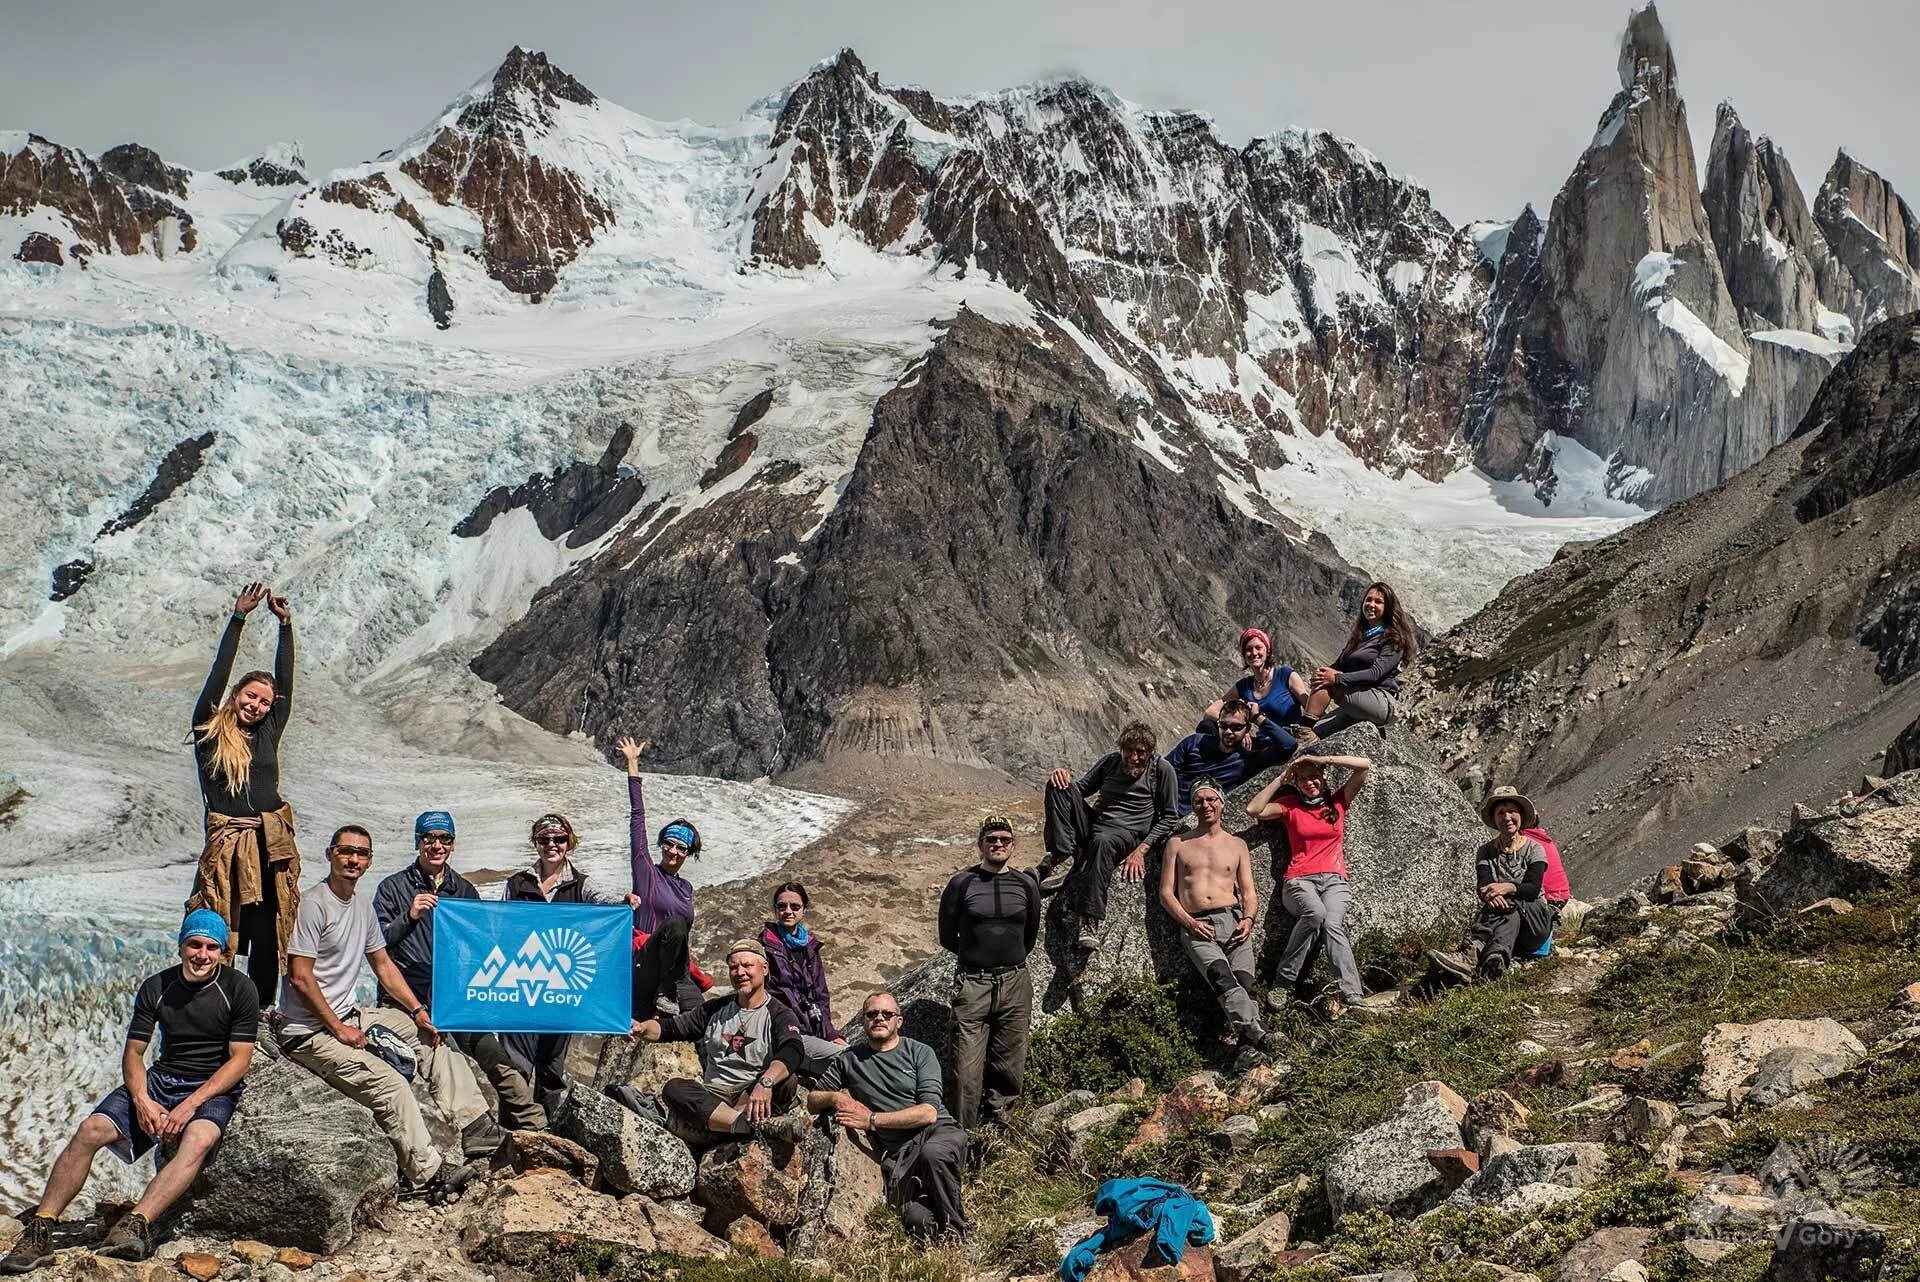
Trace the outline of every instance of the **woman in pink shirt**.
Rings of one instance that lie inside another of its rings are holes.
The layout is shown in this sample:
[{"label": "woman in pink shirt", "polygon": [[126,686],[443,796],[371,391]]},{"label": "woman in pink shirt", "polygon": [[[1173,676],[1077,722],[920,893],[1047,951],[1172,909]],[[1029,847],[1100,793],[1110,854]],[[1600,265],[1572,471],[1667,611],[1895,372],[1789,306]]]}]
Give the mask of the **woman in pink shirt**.
[{"label": "woman in pink shirt", "polygon": [[[1285,846],[1274,846],[1275,880],[1281,883],[1281,903],[1294,920],[1279,967],[1274,989],[1292,988],[1310,963],[1317,945],[1324,943],[1336,976],[1339,1003],[1329,999],[1327,1011],[1333,1018],[1365,995],[1344,925],[1351,896],[1344,861],[1344,820],[1353,800],[1365,783],[1373,763],[1364,756],[1299,756],[1247,805],[1249,818],[1277,822],[1284,830]],[[1339,790],[1330,789],[1324,773],[1329,765],[1350,771]]]}]

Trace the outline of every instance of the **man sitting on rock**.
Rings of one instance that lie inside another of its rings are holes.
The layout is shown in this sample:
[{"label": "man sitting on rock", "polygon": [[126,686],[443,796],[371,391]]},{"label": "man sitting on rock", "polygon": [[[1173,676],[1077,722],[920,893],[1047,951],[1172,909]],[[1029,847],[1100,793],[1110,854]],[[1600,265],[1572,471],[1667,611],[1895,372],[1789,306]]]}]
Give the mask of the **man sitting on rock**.
[{"label": "man sitting on rock", "polygon": [[[499,1138],[468,1062],[434,1027],[426,1009],[390,957],[369,897],[355,893],[372,860],[372,840],[365,828],[349,824],[336,830],[327,848],[330,872],[303,895],[288,946],[289,972],[282,982],[280,1045],[287,1056],[370,1110],[394,1148],[404,1180],[402,1197],[421,1197],[436,1205],[456,1198],[473,1173],[469,1168],[445,1163],[433,1142],[410,1085],[395,1064],[412,1054],[415,1068],[424,1071],[433,1102],[461,1134],[463,1153],[470,1158],[492,1152]],[[363,1012],[356,1007],[355,992],[364,964],[370,964],[380,988],[397,1004]]]},{"label": "man sitting on rock", "polygon": [[1163,863],[1159,896],[1161,904],[1182,928],[1181,942],[1191,962],[1215,995],[1241,1043],[1232,1071],[1243,1072],[1257,1062],[1260,1053],[1277,1045],[1279,1038],[1261,1025],[1254,991],[1253,954],[1250,938],[1259,906],[1247,842],[1225,831],[1221,822],[1225,799],[1221,785],[1204,776],[1192,784],[1192,803],[1198,831],[1170,838]]},{"label": "man sitting on rock", "polygon": [[649,1042],[696,1042],[702,1065],[702,1080],[669,1079],[660,1090],[670,1129],[695,1149],[732,1137],[763,1137],[791,1144],[800,1141],[807,1119],[788,1113],[797,1093],[796,1075],[804,1054],[799,1021],[767,988],[768,961],[760,942],[742,938],[731,945],[726,962],[733,993],[664,1020],[657,1018],[634,1022],[631,1035]]},{"label": "man sitting on rock", "polygon": [[[1228,791],[1241,782],[1287,760],[1292,748],[1283,749],[1278,740],[1258,738],[1258,711],[1242,700],[1234,698],[1224,701],[1215,720],[1201,722],[1196,732],[1181,740],[1166,756],[1177,777],[1177,809],[1182,816],[1193,813],[1192,790],[1199,779],[1206,778]],[[1291,746],[1295,741],[1288,735],[1284,741]]]},{"label": "man sitting on rock", "polygon": [[[428,811],[415,818],[416,861],[381,881],[372,901],[391,959],[414,995],[431,1010],[433,966],[433,911],[441,898],[478,900],[478,890],[451,867],[455,836],[453,816],[445,811]],[[480,1066],[500,1098],[500,1122],[511,1129],[546,1130],[549,1119],[536,1099],[532,1081],[513,1062],[497,1035],[490,1033],[452,1033],[454,1044]],[[397,1009],[396,998],[383,990],[378,994],[378,1006]],[[505,1138],[488,1128],[478,1128],[479,1142]],[[445,1063],[446,1057],[434,1056],[436,1067]]]},{"label": "man sitting on rock", "polygon": [[[157,1144],[174,1148],[132,1210],[114,1225],[96,1254],[141,1262],[154,1252],[153,1222],[190,1186],[234,1114],[256,1042],[259,1002],[252,980],[225,963],[229,929],[222,915],[208,908],[188,913],[178,936],[179,964],[147,978],[137,991],[122,1057],[122,1083],[98,1103],[55,1162],[41,1200],[9,1254],[0,1261],[0,1272],[18,1275],[54,1262],[53,1232],[59,1217],[85,1184],[96,1152],[107,1147],[129,1165]],[[160,1054],[150,1068],[144,1058],[157,1027],[161,1035]]]},{"label": "man sitting on rock", "polygon": [[901,1036],[902,1012],[894,993],[882,991],[868,998],[859,1016],[866,1036],[830,1062],[817,1087],[808,1093],[807,1106],[813,1112],[833,1111],[841,1125],[868,1135],[880,1155],[888,1200],[912,1235],[923,1242],[950,1236],[964,1236],[970,1229],[962,1203],[962,1180],[967,1150],[967,1135],[942,1105],[943,1082],[937,1054],[929,1045]]},{"label": "man sitting on rock", "polygon": [[1089,951],[1098,946],[1115,865],[1128,882],[1144,879],[1146,854],[1161,845],[1179,823],[1177,778],[1171,764],[1154,754],[1155,736],[1146,723],[1135,720],[1122,729],[1115,752],[1107,754],[1076,780],[1065,767],[1051,773],[1045,795],[1045,858],[1036,870],[1044,888],[1053,886],[1053,871],[1062,861],[1074,863],[1063,890],[1063,902],[1080,919],[1078,946]]}]

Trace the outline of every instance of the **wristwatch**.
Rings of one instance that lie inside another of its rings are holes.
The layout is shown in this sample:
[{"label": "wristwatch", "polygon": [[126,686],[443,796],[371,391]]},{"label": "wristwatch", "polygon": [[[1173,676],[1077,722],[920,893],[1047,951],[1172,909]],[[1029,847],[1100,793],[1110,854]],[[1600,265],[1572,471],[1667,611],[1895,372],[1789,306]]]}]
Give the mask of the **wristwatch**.
[{"label": "wristwatch", "polygon": [[757,1081],[757,1085],[762,1088],[772,1090],[776,1084],[763,1075]]},{"label": "wristwatch", "polygon": [[417,1005],[409,1013],[410,1018],[417,1020],[421,1013],[429,1008],[423,1003]]}]

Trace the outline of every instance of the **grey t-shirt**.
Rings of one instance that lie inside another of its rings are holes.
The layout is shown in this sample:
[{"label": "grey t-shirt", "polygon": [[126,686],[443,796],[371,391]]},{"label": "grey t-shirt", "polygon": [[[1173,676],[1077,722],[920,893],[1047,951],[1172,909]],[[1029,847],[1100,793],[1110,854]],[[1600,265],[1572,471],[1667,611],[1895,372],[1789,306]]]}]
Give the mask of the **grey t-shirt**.
[{"label": "grey t-shirt", "polygon": [[[314,958],[314,974],[324,998],[335,1015],[344,1020],[355,1008],[355,990],[365,956],[386,947],[372,906],[372,892],[357,893],[349,900],[340,900],[324,878],[304,891],[288,946],[288,956]],[[290,974],[282,980],[280,1004],[285,1020],[284,1032],[298,1034],[324,1031],[327,1026],[320,1014],[312,1009],[294,986]]]},{"label": "grey t-shirt", "polygon": [[[937,1054],[928,1044],[903,1036],[893,1048],[882,1053],[867,1042],[857,1042],[832,1061],[819,1080],[818,1090],[846,1090],[875,1113],[897,1112],[918,1104],[932,1104],[938,1120],[953,1120],[943,1104],[943,1080]],[[881,1148],[890,1148],[905,1142],[915,1131],[877,1128],[871,1134]]]},{"label": "grey t-shirt", "polygon": [[733,1092],[753,1084],[773,1060],[782,1058],[791,1074],[798,1064],[801,1034],[792,1013],[779,1001],[770,997],[757,1008],[744,1009],[734,997],[711,1001],[675,1017],[663,1026],[662,1041],[690,1041],[698,1046],[705,1084],[723,1092]]},{"label": "grey t-shirt", "polygon": [[1526,881],[1530,868],[1536,864],[1546,866],[1547,860],[1544,849],[1533,838],[1524,838],[1517,850],[1509,852],[1504,847],[1504,839],[1496,838],[1485,843],[1479,848],[1477,860],[1488,881],[1513,883],[1518,886]]}]

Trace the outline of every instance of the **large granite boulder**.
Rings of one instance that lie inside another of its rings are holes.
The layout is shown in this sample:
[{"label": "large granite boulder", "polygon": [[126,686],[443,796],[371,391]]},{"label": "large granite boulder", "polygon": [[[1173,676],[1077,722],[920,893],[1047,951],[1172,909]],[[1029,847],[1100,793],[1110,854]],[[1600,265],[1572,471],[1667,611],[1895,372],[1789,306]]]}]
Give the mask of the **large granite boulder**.
[{"label": "large granite boulder", "polygon": [[1447,1185],[1427,1156],[1428,1151],[1462,1148],[1461,1122],[1465,1108],[1450,1091],[1433,1092],[1425,1082],[1409,1088],[1399,1113],[1351,1137],[1331,1158],[1324,1173],[1324,1184],[1333,1215],[1378,1208],[1396,1217],[1409,1217],[1433,1208],[1447,1196]]},{"label": "large granite boulder", "polygon": [[1448,1204],[1459,1208],[1503,1204],[1507,1199],[1531,1186],[1548,1185],[1570,1190],[1590,1187],[1605,1175],[1609,1162],[1605,1144],[1577,1142],[1523,1146],[1492,1156],[1481,1169],[1452,1193]]},{"label": "large granite boulder", "polygon": [[1742,920],[1760,923],[1828,898],[1855,899],[1891,888],[1913,865],[1920,843],[1920,782],[1920,773],[1910,772],[1889,780],[1869,798],[1796,822],[1784,836],[1777,854],[1763,865],[1748,864],[1736,886]]},{"label": "large granite boulder", "polygon": [[174,1213],[181,1231],[202,1235],[251,1239],[326,1254],[337,1252],[351,1240],[358,1222],[393,1198],[399,1179],[395,1152],[369,1111],[291,1060],[266,1056],[248,1074],[242,1102],[222,1142]]},{"label": "large granite boulder", "polygon": [[572,1106],[562,1114],[557,1131],[598,1158],[600,1176],[607,1186],[620,1193],[639,1193],[658,1200],[688,1196],[696,1184],[696,1163],[687,1145],[672,1133],[626,1108],[600,1092],[577,1088],[572,1094]]},{"label": "large granite boulder", "polygon": [[[1835,1075],[1865,1056],[1865,1047],[1848,1029],[1828,1017],[1809,1020],[1772,1019],[1744,1025],[1724,1022],[1715,1026],[1701,1041],[1703,1065],[1698,1089],[1705,1098],[1736,1103],[1745,1102],[1764,1065],[1768,1067],[1769,1102],[1778,1102],[1781,1082],[1805,1075],[1816,1066],[1833,1068],[1818,1080]],[[1791,1058],[1774,1059],[1778,1051],[1802,1052]]]},{"label": "large granite boulder", "polygon": [[[1375,763],[1366,787],[1348,817],[1345,851],[1353,893],[1348,932],[1414,930],[1467,914],[1474,888],[1474,853],[1485,832],[1473,808],[1422,743],[1397,722],[1384,732],[1363,724],[1331,737],[1316,751],[1339,755],[1365,755]],[[1191,972],[1173,923],[1156,900],[1161,858],[1156,851],[1148,856],[1146,878],[1138,884],[1115,878],[1100,948],[1089,959],[1077,949],[1078,922],[1052,897],[1037,947],[1029,958],[1040,1024],[1117,979],[1183,977]],[[1270,975],[1291,924],[1275,893],[1270,826],[1249,823],[1244,805],[1273,775],[1273,771],[1236,787],[1230,796],[1224,822],[1250,842],[1261,905],[1256,937],[1261,975]],[[897,980],[894,990],[906,1013],[906,1034],[944,1049],[955,973],[952,955],[943,951]]]},{"label": "large granite boulder", "polygon": [[569,1176],[557,1171],[535,1171],[492,1185],[461,1217],[460,1242],[467,1255],[476,1261],[520,1265],[539,1264],[558,1251],[570,1256],[580,1247],[602,1246],[636,1252],[653,1252],[657,1242],[648,1220],[644,1198],[618,1199],[586,1189]]}]

